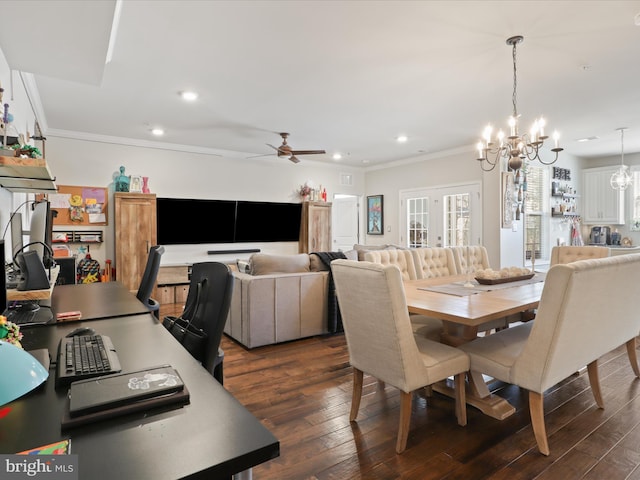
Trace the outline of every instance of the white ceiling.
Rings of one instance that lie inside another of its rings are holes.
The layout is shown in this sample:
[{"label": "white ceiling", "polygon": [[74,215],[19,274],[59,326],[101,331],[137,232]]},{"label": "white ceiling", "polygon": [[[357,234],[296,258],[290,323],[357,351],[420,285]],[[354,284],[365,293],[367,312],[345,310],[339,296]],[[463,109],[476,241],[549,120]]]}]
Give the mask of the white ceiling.
[{"label": "white ceiling", "polygon": [[[302,156],[300,160],[335,162],[330,154],[341,151],[343,165],[366,166],[444,151],[468,149],[470,156],[486,123],[503,128],[512,110],[512,50],[504,41],[515,34],[526,38],[518,48],[518,107],[524,130],[541,114],[547,119],[548,133],[557,128],[566,151],[577,156],[592,157],[620,154],[620,127],[625,127],[625,153],[640,152],[640,28],[633,21],[640,12],[640,1],[218,1],[124,0],[111,62],[104,65],[117,1],[3,1],[0,47],[12,69],[33,73],[42,105],[46,134],[86,137],[97,135],[154,142],[149,129],[159,125],[167,131],[161,141],[244,159],[249,156],[274,153],[266,144],[280,145],[279,131],[290,132],[289,144],[296,149],[326,149],[327,155]],[[201,97],[189,105],[177,96],[181,90],[196,90]],[[404,145],[394,141],[400,133],[410,137]],[[600,139],[580,144],[577,139],[594,136]]]}]

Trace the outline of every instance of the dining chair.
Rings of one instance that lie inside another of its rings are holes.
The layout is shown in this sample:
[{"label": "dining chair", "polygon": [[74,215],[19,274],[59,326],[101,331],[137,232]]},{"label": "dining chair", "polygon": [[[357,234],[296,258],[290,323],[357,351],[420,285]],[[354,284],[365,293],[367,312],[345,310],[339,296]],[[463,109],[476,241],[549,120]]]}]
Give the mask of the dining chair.
[{"label": "dining chair", "polygon": [[151,312],[159,319],[159,313],[160,303],[151,297],[156,282],[160,264],[161,257],[164,253],[165,250],[163,246],[157,246],[157,245],[150,248],[147,261],[136,296],[139,300],[145,304],[149,310]]},{"label": "dining chair", "polygon": [[635,376],[640,378],[635,339],[640,331],[640,319],[635,302],[640,276],[640,254],[584,260],[552,266],[547,273],[535,321],[521,324],[459,346],[470,355],[471,370],[529,390],[529,406],[533,430],[539,451],[548,456],[550,452],[545,426],[543,398],[545,391],[576,372],[586,364],[591,389],[598,407],[605,408],[599,383],[597,362],[599,357],[624,344]]},{"label": "dining chair", "polygon": [[399,454],[405,450],[409,431],[413,392],[454,375],[455,407],[458,425],[466,426],[465,375],[469,367],[469,360],[461,350],[428,339],[413,333],[407,307],[401,273],[396,265],[383,265],[366,261],[334,260],[332,266],[337,295],[341,310],[350,363],[353,369],[353,389],[349,421],[355,421],[361,400],[364,374],[370,375],[385,383],[398,388],[401,393],[399,426],[395,450]]},{"label": "dining chair", "polygon": [[194,326],[204,331],[207,335],[207,343],[203,358],[198,358],[202,365],[223,385],[223,368],[224,352],[220,347],[221,339],[228,315],[233,291],[233,275],[229,266],[219,262],[201,262],[192,264],[190,284],[182,317],[191,321]]},{"label": "dining chair", "polygon": [[601,258],[610,256],[610,250],[608,247],[596,246],[554,246],[551,251],[550,266],[569,263],[579,260],[594,258]]}]

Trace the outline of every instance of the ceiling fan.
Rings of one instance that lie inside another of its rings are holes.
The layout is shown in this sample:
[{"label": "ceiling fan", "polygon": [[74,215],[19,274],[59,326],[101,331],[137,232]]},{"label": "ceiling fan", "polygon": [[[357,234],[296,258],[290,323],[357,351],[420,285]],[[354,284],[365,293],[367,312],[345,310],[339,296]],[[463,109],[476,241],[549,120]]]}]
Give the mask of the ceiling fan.
[{"label": "ceiling fan", "polygon": [[283,140],[282,146],[276,147],[268,143],[267,145],[277,151],[277,157],[285,157],[294,163],[298,163],[301,161],[295,156],[298,155],[325,154],[325,150],[293,150],[287,143],[287,139],[290,133],[283,132],[279,133]]}]

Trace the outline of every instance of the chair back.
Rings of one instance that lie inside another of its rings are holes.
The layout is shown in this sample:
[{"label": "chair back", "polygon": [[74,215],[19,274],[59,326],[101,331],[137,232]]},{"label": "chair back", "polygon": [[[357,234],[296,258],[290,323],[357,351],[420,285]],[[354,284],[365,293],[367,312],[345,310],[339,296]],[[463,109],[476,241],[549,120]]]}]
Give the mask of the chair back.
[{"label": "chair back", "polygon": [[635,301],[640,280],[640,253],[620,256],[578,261],[567,264],[559,264],[551,267],[547,274],[535,321],[521,353],[511,369],[512,382],[530,390],[540,393],[571,375],[590,362],[636,337],[640,332],[640,319]]},{"label": "chair back", "polygon": [[[213,375],[218,355],[218,351],[229,310],[233,289],[233,275],[229,266],[219,262],[201,262],[192,264],[190,284],[182,317],[191,320],[193,325],[201,329],[207,333],[208,338],[202,365]],[[202,285],[198,296],[198,284]]]},{"label": "chair back", "polygon": [[551,265],[571,263],[575,261],[594,258],[601,258],[610,256],[610,250],[608,247],[596,246],[554,246],[551,251],[550,264]]},{"label": "chair back", "polygon": [[375,250],[365,252],[364,257],[365,261],[376,263],[383,265],[393,265],[397,266],[401,273],[403,280],[413,280],[418,279],[413,259],[410,251],[402,249],[390,249],[388,250]]},{"label": "chair back", "polygon": [[157,245],[150,248],[146,265],[144,270],[139,288],[136,295],[139,300],[145,304],[148,308],[152,309],[153,305],[150,301],[152,292],[155,285],[159,269],[161,257],[165,250],[163,246],[157,246]]},{"label": "chair back", "polygon": [[482,270],[490,268],[490,265],[486,248],[482,245],[471,245],[469,246],[460,246],[450,247],[453,253],[458,273],[463,274],[467,273],[467,265],[470,264],[473,271]]},{"label": "chair back", "polygon": [[443,247],[423,247],[421,248],[411,249],[415,264],[417,279],[423,279],[454,275],[460,273],[457,268],[452,248]]},{"label": "chair back", "polygon": [[350,359],[351,365],[356,368],[406,392],[410,392],[424,385],[424,365],[414,338],[407,308],[402,278],[399,268],[394,265],[383,265],[365,261],[335,260],[331,263]]}]

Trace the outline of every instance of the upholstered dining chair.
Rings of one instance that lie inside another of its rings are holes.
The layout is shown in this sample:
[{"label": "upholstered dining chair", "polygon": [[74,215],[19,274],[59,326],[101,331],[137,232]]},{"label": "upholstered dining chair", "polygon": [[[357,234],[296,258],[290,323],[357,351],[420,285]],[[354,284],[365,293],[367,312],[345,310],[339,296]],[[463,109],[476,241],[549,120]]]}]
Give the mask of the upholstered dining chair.
[{"label": "upholstered dining chair", "polygon": [[383,265],[365,261],[333,260],[332,267],[338,300],[341,309],[350,362],[353,368],[353,387],[350,422],[356,419],[361,399],[364,373],[399,389],[401,393],[399,429],[396,444],[396,453],[402,453],[406,447],[410,423],[412,399],[414,391],[455,375],[455,407],[458,425],[466,425],[466,411],[464,378],[469,365],[467,356],[458,349],[433,341],[413,333],[407,307],[400,269],[394,265]]},{"label": "upholstered dining chair", "polygon": [[138,299],[146,305],[150,312],[151,312],[159,319],[159,313],[160,303],[151,297],[156,281],[159,269],[161,258],[165,250],[163,246],[151,246],[148,257],[139,288],[136,295]]},{"label": "upholstered dining chair", "polygon": [[605,408],[599,383],[597,362],[599,357],[624,344],[635,376],[640,378],[636,348],[636,337],[640,331],[640,319],[635,301],[640,280],[640,253],[599,259],[584,260],[552,266],[547,273],[535,321],[518,325],[460,346],[470,357],[472,371],[488,375],[496,379],[519,386],[529,391],[529,406],[534,435],[540,452],[547,456],[550,452],[544,418],[543,397],[546,390],[568,377],[586,365],[590,385],[598,408]]},{"label": "upholstered dining chair", "polygon": [[575,261],[593,258],[601,258],[610,256],[610,250],[608,247],[596,246],[554,246],[551,251],[550,266],[558,264],[563,264],[570,263]]}]

